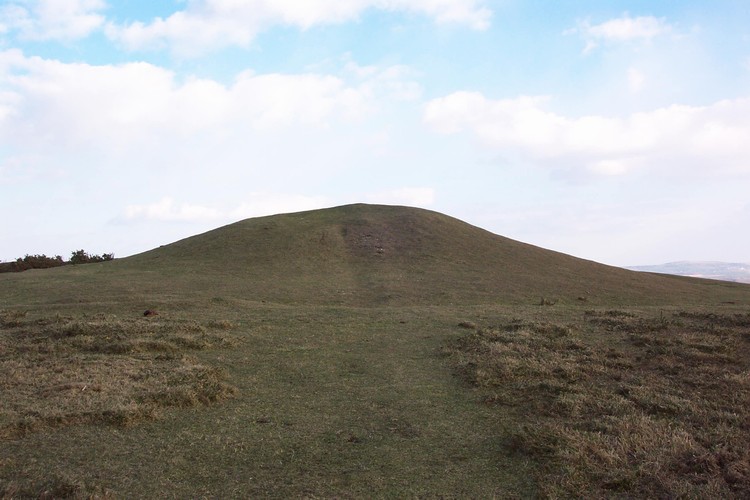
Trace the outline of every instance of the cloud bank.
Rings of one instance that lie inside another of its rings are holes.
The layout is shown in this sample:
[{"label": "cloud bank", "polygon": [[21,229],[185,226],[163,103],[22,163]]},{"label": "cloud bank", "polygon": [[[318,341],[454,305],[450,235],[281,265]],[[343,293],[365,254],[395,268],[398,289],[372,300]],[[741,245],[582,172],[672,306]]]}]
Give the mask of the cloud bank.
[{"label": "cloud bank", "polygon": [[488,29],[492,12],[479,0],[351,0],[343,1],[321,0],[306,0],[302,2],[291,0],[250,0],[239,2],[232,0],[190,0],[185,9],[164,18],[157,18],[147,22],[140,21],[127,24],[108,23],[106,30],[108,36],[130,50],[150,50],[154,48],[168,48],[182,56],[192,56],[231,46],[248,47],[258,34],[275,25],[292,26],[305,30],[318,25],[328,25],[354,21],[369,9],[426,15],[439,24],[461,24],[477,30]]},{"label": "cloud bank", "polygon": [[527,163],[573,172],[607,176],[622,175],[641,171],[678,177],[715,174],[750,175],[750,123],[750,99],[723,100],[706,106],[674,105],[649,111],[620,116],[591,115],[575,117],[565,116],[546,109],[550,98],[525,96],[513,99],[490,99],[480,93],[462,91],[429,101],[425,106],[423,118],[425,124],[440,134],[468,132],[478,138],[481,144],[493,151],[516,154]]},{"label": "cloud bank", "polygon": [[[235,206],[224,208],[184,202],[178,203],[172,196],[167,196],[154,203],[127,205],[118,222],[182,222],[191,223],[212,222],[219,223],[275,214],[311,210],[342,204],[358,202],[361,200],[342,197],[312,196],[297,194],[270,192],[253,192],[248,194],[242,202]],[[390,204],[427,207],[435,201],[436,195],[435,189],[422,187],[406,187],[387,191],[365,194],[363,199],[370,203]]]},{"label": "cloud bank", "polygon": [[378,112],[386,101],[414,100],[419,96],[419,86],[408,79],[408,73],[402,67],[370,68],[366,74],[357,76],[313,73],[284,74],[280,73],[258,74],[248,70],[238,74],[230,84],[202,78],[178,78],[173,71],[143,62],[109,65],[69,64],[38,57],[27,57],[19,50],[0,51],[0,142],[12,150],[24,146],[35,150],[62,151],[84,147],[119,151],[136,147],[155,146],[171,139],[178,140],[200,136],[203,141],[226,133],[251,132],[271,132],[293,127],[324,129],[334,124],[355,122]]}]

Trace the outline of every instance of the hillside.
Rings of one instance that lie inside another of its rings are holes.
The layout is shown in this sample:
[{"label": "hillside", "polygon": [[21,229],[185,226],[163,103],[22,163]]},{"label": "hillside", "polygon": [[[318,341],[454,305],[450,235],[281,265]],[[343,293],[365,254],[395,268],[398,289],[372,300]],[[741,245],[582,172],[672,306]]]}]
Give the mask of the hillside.
[{"label": "hillside", "polygon": [[414,208],[357,204],[328,209],[248,219],[114,262],[25,273],[4,278],[14,288],[12,293],[25,301],[29,295],[39,295],[38,287],[44,287],[46,298],[56,302],[121,301],[141,297],[145,304],[163,300],[228,298],[279,303],[373,306],[379,305],[470,304],[484,303],[523,304],[539,303],[542,297],[559,303],[632,304],[711,303],[748,300],[750,287],[681,277],[639,273],[587,261],[505,238],[436,212]]},{"label": "hillside", "polygon": [[[747,498],[750,490],[747,420],[750,285],[636,272],[605,266],[507,239],[435,212],[403,207],[356,205],[245,220],[125,259],[0,275],[0,446],[0,498],[73,498],[237,497],[282,498],[437,497],[478,498],[646,497]],[[557,305],[540,308],[541,297]],[[142,311],[154,308],[160,314],[144,316]]]}]

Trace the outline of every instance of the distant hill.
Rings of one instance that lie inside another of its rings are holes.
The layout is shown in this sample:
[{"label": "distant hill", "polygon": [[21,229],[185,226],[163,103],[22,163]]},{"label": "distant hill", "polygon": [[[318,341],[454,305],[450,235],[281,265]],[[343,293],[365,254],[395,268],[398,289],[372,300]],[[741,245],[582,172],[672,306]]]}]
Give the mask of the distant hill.
[{"label": "distant hill", "polygon": [[750,264],[742,263],[707,262],[682,261],[678,262],[673,262],[660,265],[634,266],[627,267],[627,269],[638,271],[696,277],[710,279],[744,283],[750,283]]},{"label": "distant hill", "polygon": [[462,305],[487,303],[526,304],[541,303],[543,299],[560,304],[680,304],[743,300],[750,303],[750,286],[727,283],[717,287],[715,283],[681,277],[640,273],[596,263],[505,238],[440,213],[409,207],[356,204],[342,207],[248,219],[139,254],[107,263],[23,273],[26,277],[14,277],[12,293],[58,301],[129,300],[135,295],[151,302],[161,297],[207,300],[232,299],[287,304],[380,306],[384,305]]}]

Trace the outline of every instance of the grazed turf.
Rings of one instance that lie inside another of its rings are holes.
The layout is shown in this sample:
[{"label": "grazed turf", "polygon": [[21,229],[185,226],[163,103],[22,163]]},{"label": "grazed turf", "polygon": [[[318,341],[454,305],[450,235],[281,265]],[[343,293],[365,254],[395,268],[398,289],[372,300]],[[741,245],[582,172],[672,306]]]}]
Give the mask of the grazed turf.
[{"label": "grazed turf", "polygon": [[[658,319],[655,304],[672,314],[671,305],[690,311],[745,313],[750,301],[750,286],[635,273],[600,265],[508,240],[434,212],[396,207],[356,206],[248,220],[130,258],[104,263],[0,275],[0,310],[6,311],[0,336],[1,384],[0,491],[4,496],[233,497],[524,497],[566,491],[565,468],[545,454],[517,453],[537,446],[521,432],[523,424],[536,423],[544,438],[548,422],[535,422],[526,410],[550,405],[549,393],[529,391],[523,400],[500,406],[503,392],[487,393],[482,383],[471,386],[454,375],[454,362],[443,349],[476,328],[486,332],[515,318],[528,325],[550,325],[550,333],[577,323],[582,336],[541,342],[538,356],[505,356],[499,359],[480,357],[462,372],[468,375],[486,361],[496,368],[504,363],[507,377],[525,372],[534,381],[534,361],[544,357],[554,377],[589,380],[585,353],[606,353],[627,344],[626,359],[660,339],[608,328],[645,318]],[[672,365],[735,354],[713,350],[716,338],[698,329],[678,344],[667,345]],[[611,397],[584,391],[555,404],[574,413]],[[642,388],[629,387],[632,395],[662,394],[653,377]],[[584,321],[585,310],[606,311],[616,307],[632,317],[591,316]],[[679,408],[684,395],[653,396],[654,408],[670,402]],[[631,474],[630,463],[614,462],[613,473]],[[493,370],[471,375],[476,380],[493,380]],[[711,376],[731,376],[741,383],[743,374],[710,372]],[[157,309],[158,318],[142,318],[144,309]],[[566,426],[563,414],[555,422]]]},{"label": "grazed turf", "polygon": [[162,417],[126,429],[110,425],[80,425],[29,434],[21,439],[4,439],[1,456],[5,489],[12,483],[27,490],[45,487],[44,479],[52,475],[88,491],[107,491],[126,496],[265,496],[284,497],[443,496],[528,496],[535,490],[525,463],[509,456],[505,443],[509,435],[503,418],[481,407],[463,388],[439,353],[440,346],[456,333],[454,315],[442,309],[265,308],[250,309],[232,318],[239,341],[238,347],[196,351],[201,362],[225,371],[238,392],[234,398],[213,406],[164,411]]},{"label": "grazed turf", "polygon": [[613,306],[691,304],[706,306],[727,302],[747,303],[750,285],[633,272],[588,261],[507,239],[438,213],[403,207],[355,205],[245,220],[135,256],[110,262],[6,274],[0,278],[0,294],[10,304],[103,305],[94,312],[115,312],[119,304],[142,304],[143,308],[152,307],[217,298],[297,305],[339,305],[369,307],[423,305],[528,304],[551,303],[566,305]]}]

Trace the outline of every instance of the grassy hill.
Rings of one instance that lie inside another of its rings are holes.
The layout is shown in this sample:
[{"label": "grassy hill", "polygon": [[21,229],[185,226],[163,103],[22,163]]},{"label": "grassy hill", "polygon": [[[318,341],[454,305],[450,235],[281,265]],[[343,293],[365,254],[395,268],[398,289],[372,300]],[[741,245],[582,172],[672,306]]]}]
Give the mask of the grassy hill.
[{"label": "grassy hill", "polygon": [[472,304],[488,303],[511,304],[540,303],[542,298],[559,303],[620,304],[641,304],[710,303],[743,300],[749,288],[730,284],[626,271],[514,241],[435,212],[414,208],[360,204],[321,210],[249,219],[104,265],[89,265],[6,277],[24,302],[31,295],[40,295],[35,286],[45,287],[44,300],[67,301],[131,301],[135,296],[157,304],[166,299],[228,298],[290,304],[377,306],[381,305]]},{"label": "grassy hill", "polygon": [[[327,498],[395,497],[512,498],[583,496],[745,498],[750,494],[750,405],[749,285],[626,271],[510,240],[434,212],[404,207],[353,205],[330,209],[250,219],[113,262],[0,274],[0,498],[220,497]],[[161,314],[144,318],[147,307]]]}]

